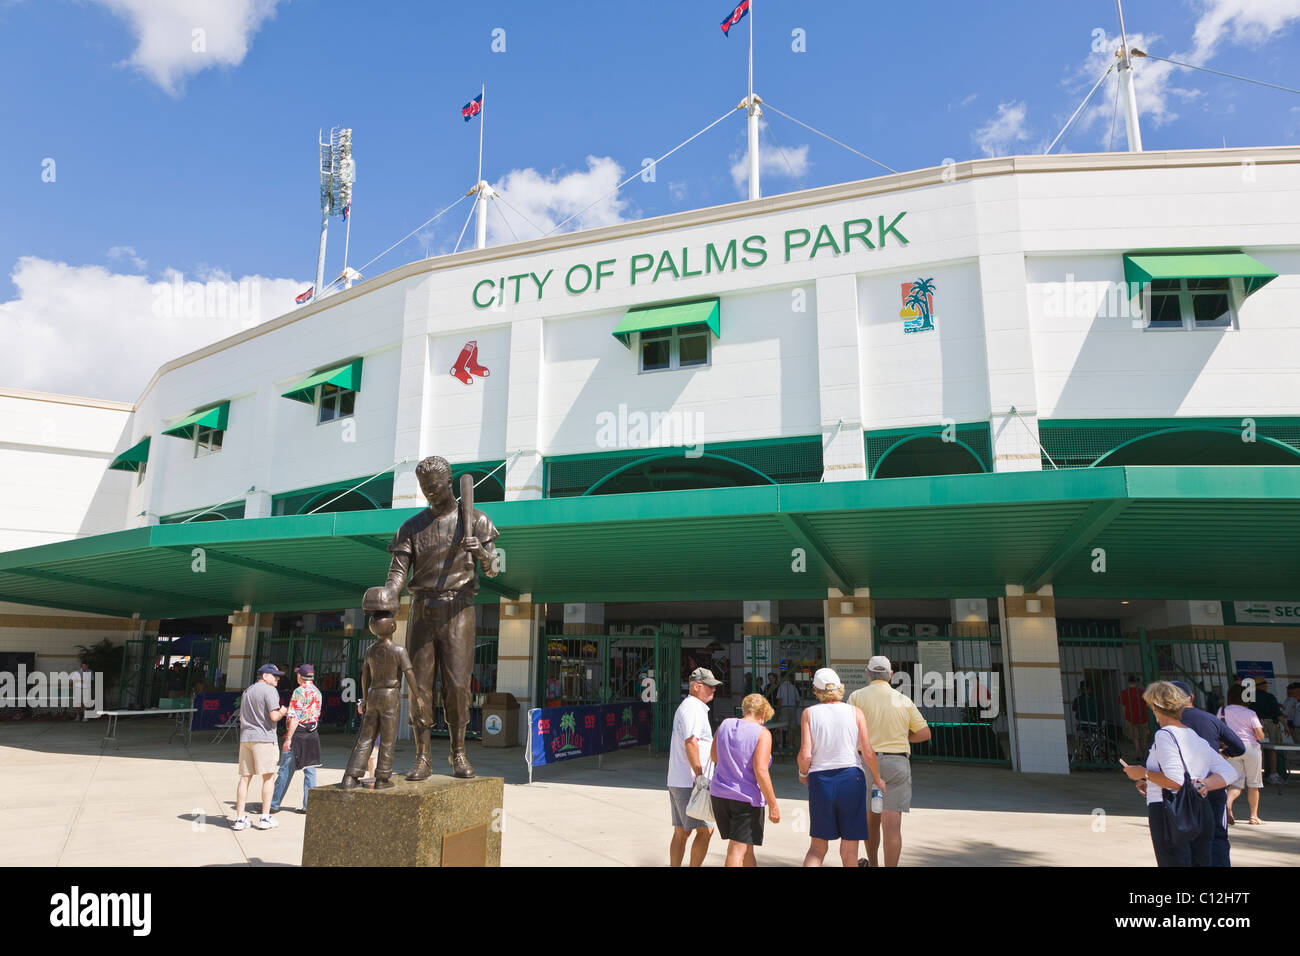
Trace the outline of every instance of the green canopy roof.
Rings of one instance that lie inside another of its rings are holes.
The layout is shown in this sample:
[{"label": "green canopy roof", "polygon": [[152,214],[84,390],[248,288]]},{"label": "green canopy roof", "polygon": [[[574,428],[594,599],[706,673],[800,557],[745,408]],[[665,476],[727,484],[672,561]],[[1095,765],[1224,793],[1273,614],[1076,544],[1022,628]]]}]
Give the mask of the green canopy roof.
[{"label": "green canopy roof", "polygon": [[350,362],[328,368],[314,373],[294,386],[281,396],[289,399],[310,404],[314,403],[316,386],[324,384],[331,384],[343,389],[359,391],[361,379],[362,359],[358,358]]},{"label": "green canopy roof", "polygon": [[229,407],[229,400],[215,406],[195,412],[163,431],[164,435],[188,439],[192,439],[197,428],[204,427],[220,430],[226,430]]},{"label": "green canopy roof", "polygon": [[[1053,471],[863,480],[482,503],[501,534],[499,545],[509,554],[505,573],[482,581],[481,601],[529,592],[535,602],[663,601],[826,598],[828,588],[870,587],[873,597],[999,596],[1010,583],[1034,590],[1050,582],[1057,596],[1211,600],[1267,600],[1293,591],[1300,572],[1300,466],[1123,466]],[[0,601],[152,619],[229,613],[246,605],[259,612],[356,607],[365,588],[384,578],[392,533],[418,509],[388,510],[157,525],[0,553]],[[203,549],[206,573],[194,573],[195,548]],[[1106,553],[1105,573],[1094,570],[1097,547]]]},{"label": "green canopy roof", "polygon": [[1251,256],[1238,252],[1220,253],[1150,254],[1124,255],[1125,278],[1131,290],[1137,287],[1144,287],[1155,279],[1230,278],[1244,279],[1245,294],[1249,296],[1279,275]]},{"label": "green canopy roof", "polygon": [[643,332],[701,323],[707,324],[715,336],[720,337],[720,322],[719,299],[712,299],[666,305],[638,307],[627,312],[612,334],[630,349],[630,335],[635,332]]},{"label": "green canopy roof", "polygon": [[125,451],[114,459],[108,467],[111,470],[119,470],[137,472],[147,463],[150,445],[150,437],[145,437],[144,439]]}]

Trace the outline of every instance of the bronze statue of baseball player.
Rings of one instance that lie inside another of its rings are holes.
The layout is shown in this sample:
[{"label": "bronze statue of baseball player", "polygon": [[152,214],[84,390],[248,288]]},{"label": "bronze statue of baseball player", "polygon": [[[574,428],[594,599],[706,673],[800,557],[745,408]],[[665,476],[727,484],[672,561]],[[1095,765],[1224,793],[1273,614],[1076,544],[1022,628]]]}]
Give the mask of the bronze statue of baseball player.
[{"label": "bronze statue of baseball player", "polygon": [[474,508],[472,479],[464,475],[459,509],[451,485],[451,467],[445,459],[435,456],[421,460],[415,473],[430,508],[402,524],[389,547],[392,558],[385,587],[398,596],[405,583],[413,596],[406,643],[415,676],[415,692],[422,706],[411,708],[416,744],[416,763],[406,780],[423,780],[432,774],[430,733],[433,713],[435,674],[441,677],[445,714],[450,733],[450,762],[454,777],[473,777],[475,773],[465,753],[465,731],[468,723],[475,638],[474,598],[479,588],[475,561],[489,578],[497,575],[494,541],[500,534],[487,516]]}]

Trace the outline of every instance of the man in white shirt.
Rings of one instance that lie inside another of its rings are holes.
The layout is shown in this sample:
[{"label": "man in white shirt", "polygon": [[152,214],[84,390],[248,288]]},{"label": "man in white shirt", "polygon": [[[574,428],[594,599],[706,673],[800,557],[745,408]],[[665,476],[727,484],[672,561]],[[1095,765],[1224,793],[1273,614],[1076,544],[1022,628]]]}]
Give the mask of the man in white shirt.
[{"label": "man in white shirt", "polygon": [[708,706],[721,682],[707,668],[697,668],[689,675],[689,692],[676,711],[671,738],[667,784],[672,812],[673,834],[670,846],[670,866],[681,867],[690,830],[696,831],[691,847],[690,867],[698,867],[703,863],[713,831],[708,822],[687,815],[686,808],[697,778],[704,774],[713,739]]},{"label": "man in white shirt", "polygon": [[785,749],[789,747],[792,734],[794,738],[796,751],[799,745],[800,714],[798,709],[800,694],[791,672],[787,670],[776,692],[776,701],[779,705],[780,718],[784,728],[779,731],[782,735],[781,748]]}]

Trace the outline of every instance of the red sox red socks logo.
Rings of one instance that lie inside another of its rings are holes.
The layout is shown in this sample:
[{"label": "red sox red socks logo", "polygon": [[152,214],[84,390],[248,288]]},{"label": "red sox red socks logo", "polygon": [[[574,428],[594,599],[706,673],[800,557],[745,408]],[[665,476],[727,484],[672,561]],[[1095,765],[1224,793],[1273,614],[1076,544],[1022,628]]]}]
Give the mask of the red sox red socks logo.
[{"label": "red sox red socks logo", "polygon": [[450,370],[450,374],[466,385],[472,385],[474,380],[473,376],[486,377],[490,374],[489,369],[479,364],[478,359],[478,348],[476,340],[470,340],[462,349],[455,363]]}]

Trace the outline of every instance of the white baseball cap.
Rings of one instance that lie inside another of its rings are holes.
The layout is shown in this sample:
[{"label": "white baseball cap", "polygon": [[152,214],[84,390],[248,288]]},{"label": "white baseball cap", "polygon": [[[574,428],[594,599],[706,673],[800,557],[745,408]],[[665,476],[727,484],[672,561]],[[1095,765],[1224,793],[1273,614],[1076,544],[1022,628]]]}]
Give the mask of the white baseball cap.
[{"label": "white baseball cap", "polygon": [[832,687],[840,687],[842,684],[838,675],[832,668],[820,668],[815,673],[813,679],[813,687],[817,690],[825,690]]},{"label": "white baseball cap", "polygon": [[880,655],[875,655],[869,659],[867,667],[869,671],[887,671],[892,672],[892,666],[890,661],[886,656]]}]

